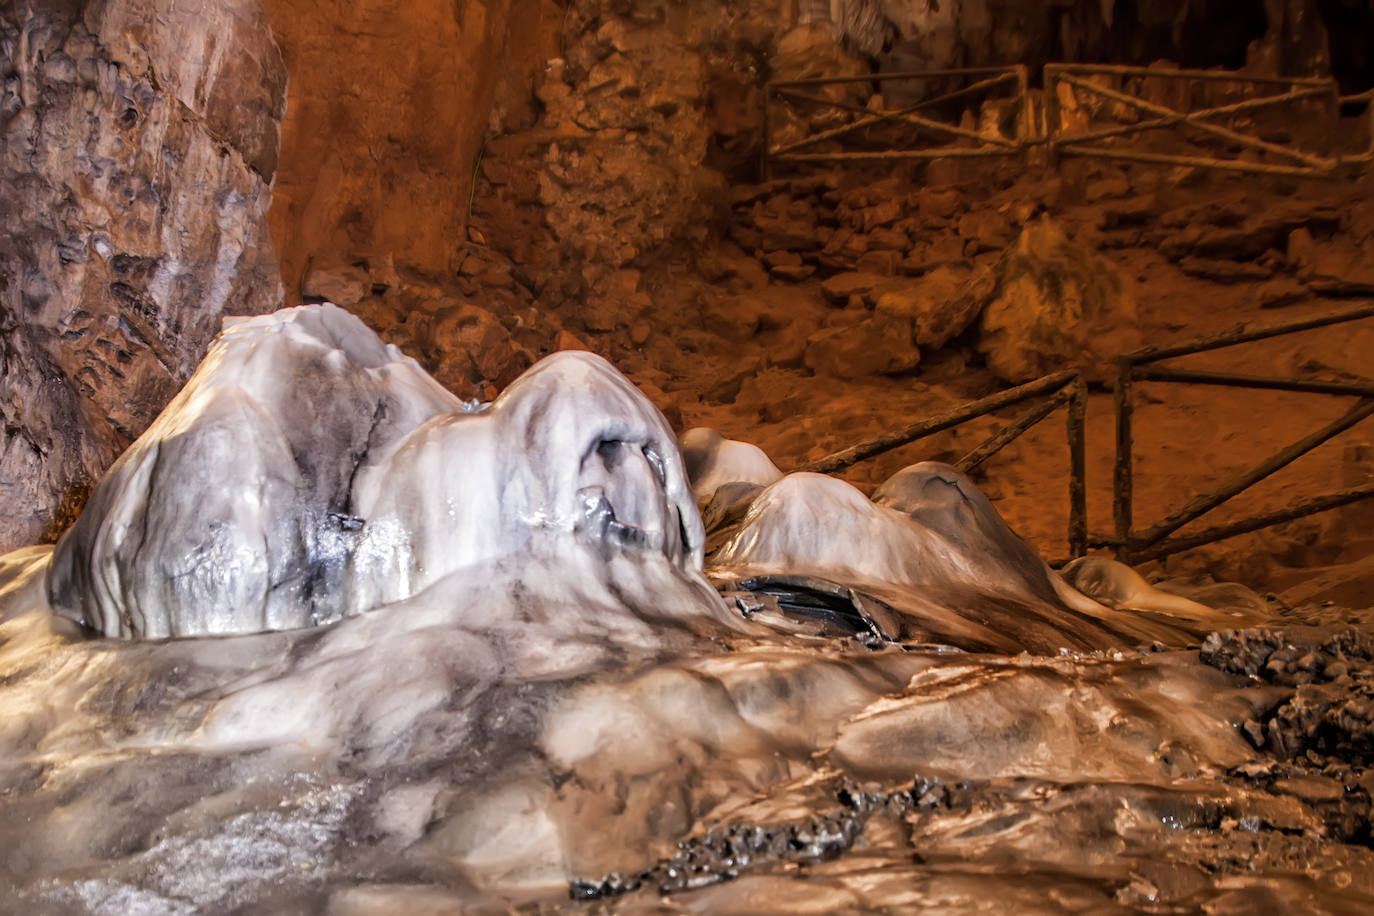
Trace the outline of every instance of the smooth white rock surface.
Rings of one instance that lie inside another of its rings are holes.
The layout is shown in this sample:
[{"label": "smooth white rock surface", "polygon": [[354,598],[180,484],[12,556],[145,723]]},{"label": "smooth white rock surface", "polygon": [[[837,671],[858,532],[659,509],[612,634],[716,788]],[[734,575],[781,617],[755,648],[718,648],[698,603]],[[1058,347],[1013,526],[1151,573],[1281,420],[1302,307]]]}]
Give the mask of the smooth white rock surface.
[{"label": "smooth white rock surface", "polygon": [[48,591],[54,609],[107,635],[144,638],[239,634],[323,624],[410,596],[464,567],[514,554],[548,556],[596,545],[604,563],[618,551],[655,553],[685,575],[698,577],[704,536],[671,429],[655,407],[605,361],[589,353],[563,352],[542,360],[485,409],[468,409],[417,366],[341,309],[326,305],[297,307],[259,318],[230,321],[187,386],[100,482],[78,522],[57,544]]},{"label": "smooth white rock surface", "polygon": [[722,486],[729,484],[745,484],[768,486],[784,476],[762,449],[750,443],[728,439],[716,430],[698,426],[681,435],[680,444],[694,496],[699,505],[706,505]]},{"label": "smooth white rock surface", "polygon": [[843,480],[813,473],[792,473],[764,489],[753,501],[738,530],[713,557],[715,578],[773,575],[810,576],[859,589],[891,605],[907,622],[901,637],[907,641],[944,642],[975,650],[1052,652],[1059,648],[1107,648],[1157,640],[1175,644],[1189,637],[1180,620],[1158,621],[1108,608],[1067,586],[1006,524],[985,496],[961,472],[939,462],[922,462],[901,470],[878,488],[872,501]]},{"label": "smooth white rock surface", "polygon": [[[338,309],[304,308],[231,326],[190,386],[101,486],[84,517],[56,549],[28,548],[0,559],[0,904],[18,912],[183,913],[218,911],[363,913],[489,911],[567,905],[570,881],[645,870],[721,824],[756,832],[835,810],[856,779],[886,791],[929,779],[987,794],[975,809],[913,807],[913,848],[957,853],[987,844],[993,857],[1031,837],[1043,852],[1023,886],[994,868],[958,894],[904,877],[914,858],[875,821],[850,856],[854,880],[731,859],[742,880],[677,895],[684,907],[703,912],[940,907],[953,898],[972,905],[1063,880],[1062,857],[1083,854],[1082,833],[1110,839],[1076,867],[1098,902],[1179,833],[1175,799],[1189,792],[1243,806],[1207,776],[1180,787],[1180,774],[1228,772],[1254,756],[1238,725],[1255,712],[1247,686],[1198,662],[1197,653],[1056,652],[1181,636],[1168,619],[1106,609],[1066,586],[1011,532],[969,481],[941,464],[909,467],[869,499],[839,480],[799,474],[773,481],[754,501],[713,576],[766,572],[823,577],[891,602],[904,640],[1006,650],[1003,656],[867,645],[770,629],[725,604],[700,571],[704,535],[682,460],[663,417],[602,359],[564,353],[538,364],[490,405],[467,409]],[[1067,785],[1106,821],[1065,817],[1053,799]],[[1006,820],[1004,786],[1045,804]],[[664,903],[649,887],[612,905],[633,912]],[[208,638],[128,639],[238,629],[262,631]]]}]

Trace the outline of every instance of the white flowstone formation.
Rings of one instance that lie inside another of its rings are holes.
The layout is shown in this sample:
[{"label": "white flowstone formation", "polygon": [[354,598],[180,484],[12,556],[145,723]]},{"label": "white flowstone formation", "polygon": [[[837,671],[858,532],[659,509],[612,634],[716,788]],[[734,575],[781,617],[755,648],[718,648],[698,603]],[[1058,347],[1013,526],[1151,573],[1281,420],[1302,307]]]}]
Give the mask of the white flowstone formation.
[{"label": "white flowstone formation", "polygon": [[742,578],[761,575],[810,576],[862,590],[899,610],[906,621],[901,637],[909,641],[947,642],[970,649],[1053,651],[1058,648],[1102,648],[1157,639],[1173,643],[1187,638],[1174,621],[1156,622],[1105,607],[1066,585],[1005,523],[985,496],[961,472],[939,462],[922,462],[901,470],[877,489],[872,501],[843,480],[812,473],[790,473],[756,495],[738,529],[713,557],[712,576]]},{"label": "white flowstone formation", "polygon": [[54,553],[48,597],[56,611],[110,636],[149,638],[250,633],[322,624],[408,597],[466,566],[512,556],[600,553],[577,569],[592,577],[616,551],[657,554],[683,574],[697,575],[704,537],[670,427],[649,401],[601,358],[581,352],[555,354],[534,367],[488,408],[469,410],[418,367],[341,309],[324,305],[300,307],[249,320],[231,320],[192,379],[146,433],[116,462]]},{"label": "white flowstone formation", "polygon": [[[702,575],[703,527],[671,432],[660,414],[602,359],[565,352],[539,363],[490,405],[464,406],[344,312],[322,305],[232,324],[180,397],[113,469],[62,543],[0,556],[0,897],[13,911],[141,913],[505,911],[523,906],[552,909],[610,876],[673,881],[686,911],[873,910],[947,905],[939,861],[957,862],[951,879],[966,882],[969,842],[987,851],[964,901],[975,905],[1016,892],[1031,910],[1093,835],[1111,840],[1073,868],[1086,910],[1155,860],[1196,846],[1179,824],[1191,803],[1248,816],[1247,797],[1216,781],[1254,758],[1240,725],[1257,713],[1249,686],[1185,653],[1073,652],[1181,634],[1167,623],[1105,608],[1067,587],[1015,536],[968,479],[942,464],[913,465],[882,486],[873,502],[842,481],[802,473],[780,478],[755,453],[701,434],[689,437],[723,457],[715,501],[749,507],[712,574],[817,577],[890,603],[894,646],[769,628],[728,607]],[[829,877],[777,868],[791,857],[842,855],[858,821],[857,780],[906,800],[910,843],[876,822],[857,865]],[[1044,850],[1029,878],[1005,875],[1006,848]],[[739,828],[704,859],[678,845]],[[229,633],[217,639],[93,638],[73,620],[114,638]],[[1001,657],[911,645],[928,641],[1007,652]],[[913,848],[939,850],[935,866],[914,865]],[[629,912],[662,901],[627,898]],[[815,817],[802,831],[777,826]]]},{"label": "white flowstone formation", "polygon": [[1209,598],[1210,604],[1205,604],[1186,595],[1171,592],[1151,584],[1132,568],[1118,561],[1102,556],[1085,556],[1071,562],[1063,568],[1063,579],[1076,590],[1110,607],[1168,619],[1186,621],[1208,631],[1254,625],[1265,618],[1263,601],[1253,591],[1234,584],[1194,587],[1187,590]]},{"label": "white flowstone formation", "polygon": [[716,430],[697,426],[682,435],[680,444],[695,498],[699,504],[707,504],[721,487],[730,484],[766,486],[783,477],[782,473],[760,448],[752,444],[726,438]]},{"label": "white flowstone formation", "polygon": [[457,568],[506,555],[564,555],[586,548],[605,557],[621,551],[655,553],[678,570],[695,572],[701,568],[704,534],[670,426],[644,395],[601,358],[582,352],[561,352],[543,360],[516,380],[490,407],[479,413],[446,413],[432,417],[359,472],[355,489],[357,511],[367,520],[350,564],[351,611],[356,612],[413,594]]}]

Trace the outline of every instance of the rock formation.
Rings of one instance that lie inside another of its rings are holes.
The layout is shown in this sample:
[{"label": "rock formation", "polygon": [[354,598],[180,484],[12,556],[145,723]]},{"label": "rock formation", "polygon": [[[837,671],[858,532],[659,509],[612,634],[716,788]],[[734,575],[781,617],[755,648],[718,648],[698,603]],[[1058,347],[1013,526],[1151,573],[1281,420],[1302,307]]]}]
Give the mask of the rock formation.
[{"label": "rock formation", "polygon": [[996,289],[982,312],[980,348],[986,353],[989,368],[1004,380],[1017,384],[1069,366],[1079,366],[1090,379],[1105,380],[1113,377],[1113,357],[1139,347],[1135,300],[1112,264],[1073,241],[1047,216],[1025,226],[1015,246],[1007,250],[995,269]]},{"label": "rock formation", "polygon": [[1068,586],[1012,532],[987,499],[961,472],[936,462],[923,462],[904,469],[879,488],[872,501],[843,481],[807,472],[789,475],[759,491],[733,535],[712,558],[712,575],[746,582],[756,576],[813,577],[877,598],[889,611],[882,626],[884,637],[902,642],[951,644],[969,650],[1053,652],[1061,644],[1085,650],[1159,639],[1169,642],[1187,641],[1187,633],[1170,624],[1156,624],[1103,607]]},{"label": "rock formation", "polygon": [[287,72],[255,0],[217,4],[100,0],[79,4],[9,4],[0,9],[0,70],[7,75],[0,126],[0,362],[0,549],[33,542],[61,531],[95,479],[160,410],[201,358],[224,313],[249,314],[276,308],[282,294],[265,220],[277,154]]},{"label": "rock formation", "polygon": [[[671,430],[652,404],[600,358],[584,353],[558,353],[530,370],[491,405],[462,404],[419,368],[336,306],[301,306],[260,318],[231,320],[188,385],[100,482],[80,519],[58,544],[49,578],[49,597],[56,610],[106,635],[142,638],[248,633],[325,624],[412,596],[459,570],[512,557],[555,556],[568,566],[567,580],[603,578],[599,570],[618,551],[655,554],[686,575],[700,568],[704,536]],[[604,555],[600,562],[573,563],[583,552]]]}]

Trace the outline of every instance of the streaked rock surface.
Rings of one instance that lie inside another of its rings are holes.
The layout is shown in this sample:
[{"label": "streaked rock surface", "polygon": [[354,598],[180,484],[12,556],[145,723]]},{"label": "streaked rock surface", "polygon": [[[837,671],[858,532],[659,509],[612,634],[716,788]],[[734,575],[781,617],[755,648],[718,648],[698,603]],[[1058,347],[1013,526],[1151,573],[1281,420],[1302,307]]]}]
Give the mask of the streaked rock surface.
[{"label": "streaked rock surface", "polygon": [[239,634],[324,624],[412,596],[460,569],[513,556],[569,558],[588,551],[583,577],[605,578],[597,568],[621,552],[654,554],[698,583],[704,536],[671,429],[650,402],[601,358],[579,351],[554,354],[526,373],[491,405],[461,403],[394,347],[385,345],[355,317],[331,305],[297,307],[259,318],[230,320],[193,378],[153,425],[116,463],[55,551],[48,589],[55,609],[105,635],[142,638]]},{"label": "streaked rock surface", "polygon": [[266,222],[286,80],[285,66],[255,0],[208,5],[177,0],[156,4],[139,0],[96,0],[73,4],[8,4],[0,9],[0,67],[7,75],[0,113],[0,265],[0,307],[6,317],[0,325],[0,416],[0,549],[10,549],[56,533],[69,524],[86,491],[177,391],[203,355],[223,315],[264,312],[280,306],[282,292]]}]

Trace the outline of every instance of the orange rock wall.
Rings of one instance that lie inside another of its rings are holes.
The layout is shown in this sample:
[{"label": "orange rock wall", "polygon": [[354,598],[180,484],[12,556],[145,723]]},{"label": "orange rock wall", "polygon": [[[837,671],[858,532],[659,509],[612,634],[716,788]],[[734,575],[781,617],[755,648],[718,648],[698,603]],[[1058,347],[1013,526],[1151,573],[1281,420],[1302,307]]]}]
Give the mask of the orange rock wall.
[{"label": "orange rock wall", "polygon": [[557,53],[558,8],[547,0],[266,0],[269,20],[285,57],[290,78],[281,157],[269,220],[289,297],[294,298],[311,258],[374,261],[392,257],[397,265],[425,271],[446,271],[467,221],[474,164],[482,146],[495,103],[512,117],[520,117],[534,69]]}]

